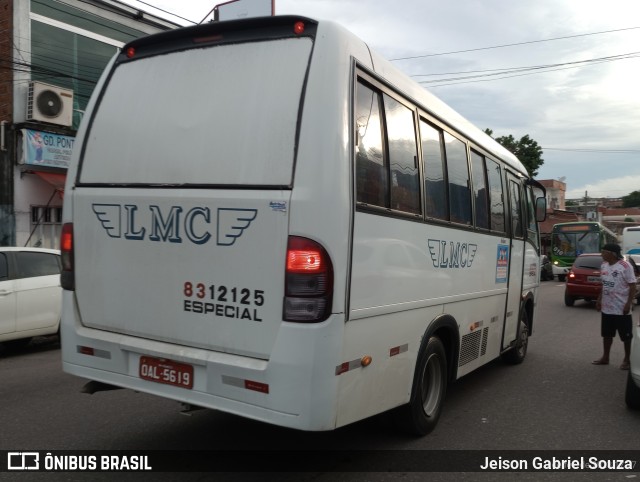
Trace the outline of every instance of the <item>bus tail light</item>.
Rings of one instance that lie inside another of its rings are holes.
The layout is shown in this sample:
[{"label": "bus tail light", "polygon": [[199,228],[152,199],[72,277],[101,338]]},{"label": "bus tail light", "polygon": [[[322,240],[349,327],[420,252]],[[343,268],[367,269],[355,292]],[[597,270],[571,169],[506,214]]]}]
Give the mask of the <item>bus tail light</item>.
[{"label": "bus tail light", "polygon": [[73,232],[73,223],[65,223],[62,228],[61,237],[61,257],[62,261],[61,284],[62,288],[71,291],[75,290],[74,259]]},{"label": "bus tail light", "polygon": [[309,239],[290,235],[288,242],[286,261],[285,286],[285,293],[283,319],[287,321],[306,322],[319,322],[325,320],[331,312],[332,305],[333,275],[332,263],[326,250],[319,244]]}]

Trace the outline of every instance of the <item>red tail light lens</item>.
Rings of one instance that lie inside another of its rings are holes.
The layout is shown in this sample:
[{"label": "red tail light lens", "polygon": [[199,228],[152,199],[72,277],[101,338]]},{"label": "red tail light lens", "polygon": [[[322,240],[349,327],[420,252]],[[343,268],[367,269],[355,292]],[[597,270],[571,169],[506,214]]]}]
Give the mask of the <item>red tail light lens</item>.
[{"label": "red tail light lens", "polygon": [[65,223],[62,228],[60,245],[61,247],[62,271],[61,276],[61,284],[63,289],[73,291],[75,283],[74,280],[74,264],[73,229],[73,223]]},{"label": "red tail light lens", "polygon": [[307,322],[317,322],[325,320],[330,315],[332,304],[333,274],[332,263],[326,250],[318,243],[306,238],[290,236],[288,242],[285,282],[285,294],[283,318],[288,321]]},{"label": "red tail light lens", "polygon": [[305,30],[305,26],[304,22],[300,21],[299,21],[294,24],[294,33],[297,35],[301,35],[303,34]]}]

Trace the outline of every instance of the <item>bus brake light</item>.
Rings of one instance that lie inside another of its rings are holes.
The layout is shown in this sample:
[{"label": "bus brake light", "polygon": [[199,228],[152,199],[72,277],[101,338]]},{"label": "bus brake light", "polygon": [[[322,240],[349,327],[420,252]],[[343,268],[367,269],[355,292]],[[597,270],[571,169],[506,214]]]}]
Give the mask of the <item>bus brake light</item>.
[{"label": "bus brake light", "polygon": [[300,35],[304,33],[305,27],[305,26],[304,22],[300,21],[299,21],[294,24],[294,32],[296,35]]},{"label": "bus brake light", "polygon": [[325,320],[331,312],[331,307],[333,284],[333,276],[332,263],[326,250],[318,243],[309,239],[295,236],[289,236],[286,257],[285,286],[285,295],[283,317],[286,321],[309,322],[317,322]]},{"label": "bus brake light", "polygon": [[74,291],[74,254],[73,231],[73,223],[65,223],[62,228],[60,245],[61,249],[62,270],[61,275],[61,285],[64,290]]}]

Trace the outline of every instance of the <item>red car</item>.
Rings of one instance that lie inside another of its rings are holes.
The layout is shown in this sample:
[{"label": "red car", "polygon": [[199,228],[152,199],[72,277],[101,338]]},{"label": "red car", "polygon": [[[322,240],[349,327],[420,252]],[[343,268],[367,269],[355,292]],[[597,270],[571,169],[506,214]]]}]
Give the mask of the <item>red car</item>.
[{"label": "red car", "polygon": [[[565,306],[573,306],[576,299],[583,299],[587,301],[595,301],[598,297],[601,291],[600,268],[603,261],[602,256],[598,253],[590,253],[578,256],[567,276],[565,288]],[[638,277],[636,287],[636,303],[640,304],[640,279]]]},{"label": "red car", "polygon": [[603,261],[602,256],[598,253],[580,254],[576,259],[566,278],[565,295],[565,306],[573,306],[576,299],[584,299],[587,301],[595,301],[598,297],[601,291],[600,268]]}]

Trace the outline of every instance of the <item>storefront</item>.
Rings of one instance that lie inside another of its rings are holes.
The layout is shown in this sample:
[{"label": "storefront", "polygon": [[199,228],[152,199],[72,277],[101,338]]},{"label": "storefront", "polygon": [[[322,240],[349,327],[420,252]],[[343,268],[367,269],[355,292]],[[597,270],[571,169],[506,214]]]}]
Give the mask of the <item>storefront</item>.
[{"label": "storefront", "polygon": [[[16,198],[16,212],[26,213],[29,220],[27,239],[18,239],[18,245],[34,246],[50,248],[57,247],[61,228],[63,195],[67,169],[71,158],[74,141],[74,137],[39,130],[27,129],[20,129],[19,134],[18,152],[19,178],[16,182],[22,183],[23,199]],[[26,232],[24,229],[19,229],[20,238],[24,237]]]},{"label": "storefront", "polygon": [[11,59],[12,68],[0,69],[0,84],[11,88],[0,88],[0,129],[2,136],[0,148],[0,246],[32,246],[55,248],[59,247],[65,179],[74,144],[75,135],[92,92],[105,66],[124,44],[136,38],[179,27],[176,23],[155,16],[115,0],[0,0],[0,58]]}]

